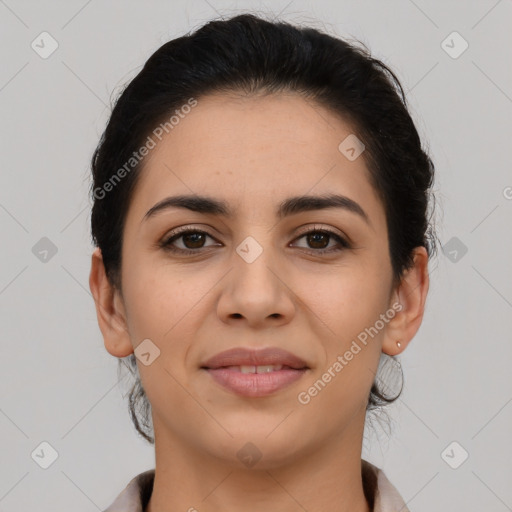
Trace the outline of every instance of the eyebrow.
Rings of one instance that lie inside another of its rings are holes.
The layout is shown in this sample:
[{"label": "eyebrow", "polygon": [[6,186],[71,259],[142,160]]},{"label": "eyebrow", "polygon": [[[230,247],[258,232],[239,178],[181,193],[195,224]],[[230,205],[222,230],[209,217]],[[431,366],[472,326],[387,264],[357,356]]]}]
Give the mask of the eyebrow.
[{"label": "eyebrow", "polygon": [[[359,204],[353,200],[345,196],[336,194],[327,194],[329,195],[315,196],[308,195],[291,197],[284,200],[278,207],[276,211],[276,218],[281,219],[302,212],[332,208],[340,208],[358,215],[371,227],[371,223],[367,214]],[[171,208],[181,208],[204,214],[207,214],[232,218],[234,213],[225,201],[220,200],[205,196],[191,195],[179,195],[165,198],[156,204],[148,210],[142,220],[142,222],[152,217],[159,212]]]}]

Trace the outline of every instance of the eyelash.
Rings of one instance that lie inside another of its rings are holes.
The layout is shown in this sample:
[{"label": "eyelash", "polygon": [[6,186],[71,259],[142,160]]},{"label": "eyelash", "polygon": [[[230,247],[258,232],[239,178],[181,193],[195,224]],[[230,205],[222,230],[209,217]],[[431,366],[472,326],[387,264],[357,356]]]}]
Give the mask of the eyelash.
[{"label": "eyelash", "polygon": [[[186,227],[184,228],[179,228],[173,232],[170,236],[158,243],[159,247],[165,250],[173,253],[177,253],[185,255],[197,254],[204,248],[192,249],[183,249],[174,247],[170,244],[187,234],[197,233],[205,235],[215,240],[215,238],[207,232],[202,230]],[[330,230],[323,228],[322,229],[314,228],[310,230],[302,233],[294,240],[302,238],[312,233],[320,233],[333,238],[338,242],[338,247],[326,249],[316,249],[304,250],[306,253],[315,255],[335,252],[339,252],[346,249],[350,249],[350,245],[344,238]]]}]

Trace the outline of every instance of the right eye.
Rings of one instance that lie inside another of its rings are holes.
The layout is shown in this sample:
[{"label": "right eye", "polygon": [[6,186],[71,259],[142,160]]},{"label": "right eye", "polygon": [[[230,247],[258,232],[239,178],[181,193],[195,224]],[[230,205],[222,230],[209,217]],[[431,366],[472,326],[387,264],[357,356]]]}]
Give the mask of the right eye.
[{"label": "right eye", "polygon": [[[203,249],[206,238],[214,238],[208,233],[201,230],[190,228],[184,228],[174,231],[159,244],[164,250],[177,253],[189,254],[201,252],[198,250]],[[177,247],[173,244],[181,238],[184,245],[185,243],[185,247]]]}]

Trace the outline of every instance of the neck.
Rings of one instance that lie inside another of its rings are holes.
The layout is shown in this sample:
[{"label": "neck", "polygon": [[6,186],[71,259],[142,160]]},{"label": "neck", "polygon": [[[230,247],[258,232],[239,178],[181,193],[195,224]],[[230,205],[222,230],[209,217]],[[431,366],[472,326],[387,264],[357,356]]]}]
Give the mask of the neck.
[{"label": "neck", "polygon": [[259,469],[258,463],[252,468],[240,468],[239,464],[208,455],[202,450],[186,445],[155,425],[155,442],[156,464],[153,491],[145,512],[228,512],[238,510],[253,512],[264,510],[279,510],[283,512],[335,510],[339,512],[372,512],[366,497],[363,485],[361,456],[362,432],[360,421],[354,421],[339,435],[323,447],[317,447],[302,455],[292,454],[287,463],[275,462]]}]

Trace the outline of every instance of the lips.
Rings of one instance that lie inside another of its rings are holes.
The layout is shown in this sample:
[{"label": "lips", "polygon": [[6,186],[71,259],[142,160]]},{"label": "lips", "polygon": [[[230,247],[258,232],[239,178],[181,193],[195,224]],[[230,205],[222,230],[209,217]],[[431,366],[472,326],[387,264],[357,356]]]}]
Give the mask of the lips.
[{"label": "lips", "polygon": [[[250,349],[242,347],[237,347],[217,354],[203,363],[200,367],[208,369],[216,369],[230,367],[244,367],[244,371],[255,373],[263,373],[270,370],[262,368],[258,372],[258,367],[263,367],[280,366],[290,369],[308,369],[307,363],[299,357],[283,349],[272,347],[261,349]],[[249,367],[256,367],[255,371],[247,369]]]},{"label": "lips", "polygon": [[226,390],[237,395],[253,398],[260,398],[272,395],[301,379],[309,368],[304,360],[287,351],[274,347],[256,350],[240,347],[219,353],[206,361],[200,368],[207,372],[216,383]]}]

